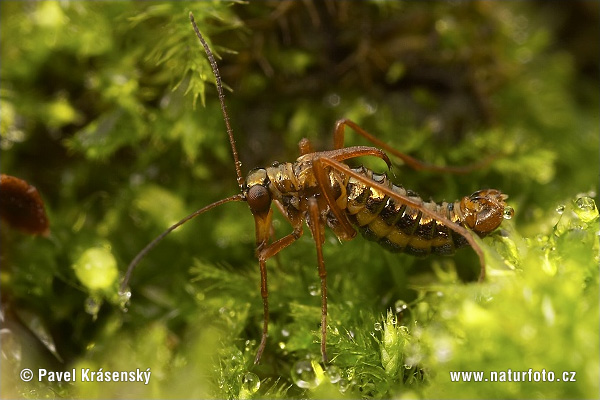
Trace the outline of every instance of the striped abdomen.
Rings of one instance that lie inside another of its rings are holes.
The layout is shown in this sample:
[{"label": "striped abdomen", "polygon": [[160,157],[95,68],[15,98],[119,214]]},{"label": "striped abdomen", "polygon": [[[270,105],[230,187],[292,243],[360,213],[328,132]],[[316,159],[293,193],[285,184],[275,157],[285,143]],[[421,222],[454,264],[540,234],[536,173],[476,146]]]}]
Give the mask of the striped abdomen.
[{"label": "striped abdomen", "polygon": [[[462,236],[443,224],[425,215],[421,211],[410,206],[403,205],[374,188],[368,186],[351,177],[346,180],[346,190],[347,202],[345,210],[349,219],[366,239],[377,242],[391,252],[403,252],[414,255],[426,255],[431,253],[447,255],[454,253],[455,249],[467,246],[468,242]],[[484,236],[498,226],[502,220],[504,209],[504,200],[506,196],[495,190],[480,191],[453,203],[444,202],[440,203],[422,201],[416,193],[393,184],[385,174],[377,174],[363,167],[357,167],[354,171],[402,195],[407,196],[419,203],[424,207],[460,225],[472,229],[480,236]]]}]

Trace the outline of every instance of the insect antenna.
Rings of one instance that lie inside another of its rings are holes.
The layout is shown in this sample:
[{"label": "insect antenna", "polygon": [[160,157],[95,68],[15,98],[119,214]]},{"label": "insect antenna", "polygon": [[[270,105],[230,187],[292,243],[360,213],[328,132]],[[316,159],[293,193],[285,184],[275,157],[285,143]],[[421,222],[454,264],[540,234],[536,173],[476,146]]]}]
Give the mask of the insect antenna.
[{"label": "insect antenna", "polygon": [[168,228],[158,236],[138,253],[128,266],[126,273],[119,290],[120,293],[124,293],[127,287],[129,280],[134,269],[146,254],[158,244],[164,237],[177,228],[192,219],[218,206],[229,202],[238,201],[244,201],[244,197],[243,194],[239,194],[222,199],[204,207],[192,213]]},{"label": "insect antenna", "polygon": [[224,100],[225,97],[222,85],[220,74],[214,57],[208,45],[201,34],[197,26],[192,12],[190,12],[189,17],[194,30],[206,53],[210,63],[215,78],[220,104],[226,127],[234,159],[238,185],[242,188],[244,184],[244,179],[241,172],[241,163],[239,160],[232,129],[230,125],[229,118]]},{"label": "insect antenna", "polygon": [[[189,16],[193,28],[207,55],[215,78],[221,109],[223,116],[232,151],[238,184],[242,190],[245,182],[241,172],[241,165],[236,147],[232,129],[230,125],[229,118],[224,100],[225,96],[222,86],[222,82],[215,58],[208,45],[199,31],[192,13],[190,11]],[[127,270],[119,289],[120,293],[124,294],[133,271],[146,254],[171,232],[180,226],[199,215],[211,209],[223,204],[234,201],[245,201],[245,195],[242,193],[217,201],[194,212],[171,226],[158,236],[138,253],[128,266]]]}]

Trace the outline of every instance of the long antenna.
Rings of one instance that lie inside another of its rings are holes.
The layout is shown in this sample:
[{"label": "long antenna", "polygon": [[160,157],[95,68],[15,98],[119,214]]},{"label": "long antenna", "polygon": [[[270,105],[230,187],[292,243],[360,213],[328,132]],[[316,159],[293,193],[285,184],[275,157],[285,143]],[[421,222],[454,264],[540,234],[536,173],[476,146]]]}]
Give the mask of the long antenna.
[{"label": "long antenna", "polygon": [[172,231],[197,216],[213,208],[228,202],[237,201],[243,201],[244,197],[243,194],[238,194],[213,203],[198,210],[187,216],[170,227],[158,236],[136,255],[129,265],[126,273],[119,290],[120,293],[125,293],[129,280],[134,269],[148,252],[153,248],[166,236]]},{"label": "long antenna", "polygon": [[221,107],[233,155],[237,177],[238,185],[242,188],[244,184],[244,179],[241,172],[241,163],[239,160],[232,129],[230,125],[229,118],[224,100],[225,96],[222,87],[221,79],[215,59],[208,45],[201,34],[197,26],[192,12],[190,12],[189,17],[194,30],[204,49],[208,57],[215,79]]}]

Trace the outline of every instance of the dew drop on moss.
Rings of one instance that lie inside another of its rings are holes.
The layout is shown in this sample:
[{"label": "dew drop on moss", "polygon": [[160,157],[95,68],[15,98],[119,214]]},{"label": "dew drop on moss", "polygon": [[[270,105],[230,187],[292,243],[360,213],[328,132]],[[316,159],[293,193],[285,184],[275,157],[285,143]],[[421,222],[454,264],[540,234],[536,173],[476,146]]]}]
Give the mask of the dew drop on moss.
[{"label": "dew drop on moss", "polygon": [[121,291],[118,293],[119,299],[119,305],[120,309],[124,312],[127,312],[128,310],[127,306],[131,297],[132,294],[130,290],[126,290],[122,292]]},{"label": "dew drop on moss", "polygon": [[256,341],[252,340],[246,340],[244,350],[246,352],[253,351],[256,345]]},{"label": "dew drop on moss", "polygon": [[577,199],[575,203],[576,206],[574,210],[580,220],[586,223],[591,222],[598,218],[599,214],[594,201],[590,196],[584,196]]},{"label": "dew drop on moss", "polygon": [[514,216],[514,209],[510,206],[506,206],[503,211],[503,218],[509,220]]},{"label": "dew drop on moss", "polygon": [[247,372],[242,379],[242,389],[247,395],[251,395],[257,392],[260,387],[260,381],[259,377],[255,374],[251,372]]},{"label": "dew drop on moss", "polygon": [[347,390],[349,386],[349,383],[347,379],[341,378],[343,379],[340,379],[338,384],[339,390],[341,393],[345,393]]},{"label": "dew drop on moss", "polygon": [[97,316],[102,304],[102,300],[93,296],[89,296],[85,301],[84,308],[86,313],[92,315],[93,319],[96,320]]},{"label": "dew drop on moss", "polygon": [[303,389],[313,389],[320,385],[323,379],[323,370],[317,362],[309,360],[300,360],[293,365],[291,373],[292,379],[294,383],[297,386]]},{"label": "dew drop on moss", "polygon": [[382,326],[380,322],[376,322],[375,324],[374,322],[374,330],[377,331],[381,331],[382,327]]},{"label": "dew drop on moss", "polygon": [[562,215],[563,214],[565,210],[565,205],[563,204],[561,204],[556,207],[556,212],[560,215]]},{"label": "dew drop on moss", "polygon": [[340,381],[341,377],[341,373],[339,368],[338,367],[333,365],[329,365],[326,369],[326,375],[330,382],[334,384]]},{"label": "dew drop on moss", "polygon": [[394,305],[394,306],[396,313],[400,313],[404,311],[408,306],[406,302],[402,300],[397,300]]}]

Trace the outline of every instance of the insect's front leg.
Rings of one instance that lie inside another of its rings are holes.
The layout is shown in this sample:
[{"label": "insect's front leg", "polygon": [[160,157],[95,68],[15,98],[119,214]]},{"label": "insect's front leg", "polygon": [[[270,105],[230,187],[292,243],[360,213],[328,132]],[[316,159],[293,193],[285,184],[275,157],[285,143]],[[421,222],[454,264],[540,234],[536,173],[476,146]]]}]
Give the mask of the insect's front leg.
[{"label": "insect's front leg", "polygon": [[269,317],[266,261],[297,240],[303,235],[302,224],[302,220],[298,218],[291,218],[290,222],[292,223],[293,229],[292,233],[285,236],[270,244],[268,242],[270,236],[271,216],[272,212],[270,210],[267,216],[254,215],[256,230],[257,252],[261,276],[261,295],[263,302],[263,328],[261,340],[254,362],[256,364],[259,362],[266,345],[268,333],[268,323]]}]

